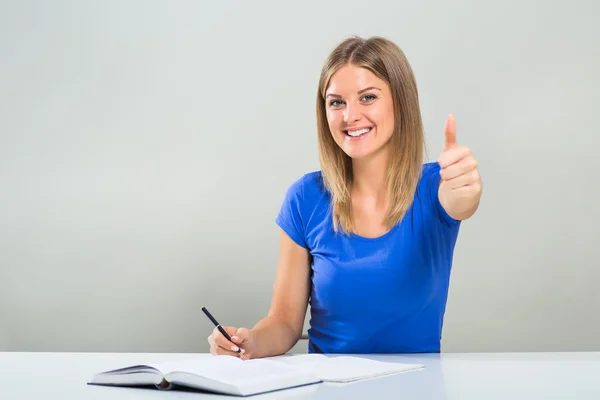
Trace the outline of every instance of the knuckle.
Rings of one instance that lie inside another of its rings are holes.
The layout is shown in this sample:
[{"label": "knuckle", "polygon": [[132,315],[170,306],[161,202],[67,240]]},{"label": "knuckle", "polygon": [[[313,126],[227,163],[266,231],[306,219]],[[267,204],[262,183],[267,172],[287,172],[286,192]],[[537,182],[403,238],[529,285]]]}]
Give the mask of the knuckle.
[{"label": "knuckle", "polygon": [[246,328],[240,328],[236,334],[237,337],[238,335],[239,340],[243,342],[244,341],[248,339],[250,334],[249,330]]},{"label": "knuckle", "polygon": [[228,341],[223,337],[222,336],[220,337],[215,339],[215,344],[219,347],[226,348],[227,346]]}]

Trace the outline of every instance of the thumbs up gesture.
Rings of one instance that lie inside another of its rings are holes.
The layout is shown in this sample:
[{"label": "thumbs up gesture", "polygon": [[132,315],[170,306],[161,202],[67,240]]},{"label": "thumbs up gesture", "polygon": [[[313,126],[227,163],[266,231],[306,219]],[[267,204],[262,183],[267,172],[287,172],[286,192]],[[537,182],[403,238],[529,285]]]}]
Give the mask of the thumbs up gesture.
[{"label": "thumbs up gesture", "polygon": [[446,121],[445,130],[445,142],[443,151],[438,161],[440,168],[441,179],[438,194],[442,206],[449,215],[457,220],[463,220],[468,218],[474,214],[478,207],[480,201],[482,190],[482,184],[477,162],[469,148],[458,145],[456,138],[456,122],[454,116],[450,115]]}]

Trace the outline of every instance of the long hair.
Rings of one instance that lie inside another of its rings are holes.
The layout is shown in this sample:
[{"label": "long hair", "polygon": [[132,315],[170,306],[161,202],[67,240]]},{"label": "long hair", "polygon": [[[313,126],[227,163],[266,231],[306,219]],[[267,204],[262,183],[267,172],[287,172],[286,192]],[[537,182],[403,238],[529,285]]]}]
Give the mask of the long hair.
[{"label": "long hair", "polygon": [[329,128],[326,112],[325,93],[332,75],[345,65],[350,64],[367,69],[390,86],[394,112],[394,129],[390,142],[391,156],[386,182],[386,187],[391,206],[384,220],[385,227],[389,230],[399,222],[412,204],[419,179],[422,173],[424,144],[423,128],[416,82],[412,69],[403,52],[396,44],[382,37],[373,37],[366,39],[354,36],[340,43],[331,53],[324,64],[319,81],[317,99],[317,123],[319,158],[324,183],[332,198],[333,227],[337,233],[340,229],[348,234],[354,230],[351,212],[352,164],[351,160],[335,142]]}]

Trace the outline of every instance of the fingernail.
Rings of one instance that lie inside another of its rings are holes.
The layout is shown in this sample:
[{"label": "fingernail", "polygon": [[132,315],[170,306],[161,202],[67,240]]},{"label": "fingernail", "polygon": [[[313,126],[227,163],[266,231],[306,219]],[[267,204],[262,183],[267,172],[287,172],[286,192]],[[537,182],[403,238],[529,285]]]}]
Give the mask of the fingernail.
[{"label": "fingernail", "polygon": [[240,349],[236,346],[234,344],[231,348],[232,351],[236,351],[236,352]]},{"label": "fingernail", "polygon": [[241,349],[241,353],[245,353],[245,349]]},{"label": "fingernail", "polygon": [[236,336],[232,336],[232,340],[236,340],[236,341],[240,339]]}]

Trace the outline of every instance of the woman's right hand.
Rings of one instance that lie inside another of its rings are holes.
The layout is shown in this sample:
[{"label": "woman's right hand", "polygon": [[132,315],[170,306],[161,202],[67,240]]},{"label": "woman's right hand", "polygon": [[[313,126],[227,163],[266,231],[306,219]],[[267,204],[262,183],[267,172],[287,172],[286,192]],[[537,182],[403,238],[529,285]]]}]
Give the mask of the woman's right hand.
[{"label": "woman's right hand", "polygon": [[[242,358],[243,359],[249,359],[252,357],[253,347],[251,331],[246,328],[227,327],[223,326],[225,330],[232,339],[232,343],[215,327],[211,335],[209,335],[207,339],[210,346],[210,353],[214,355],[228,355]],[[237,351],[238,347],[242,351],[242,356]]]}]

